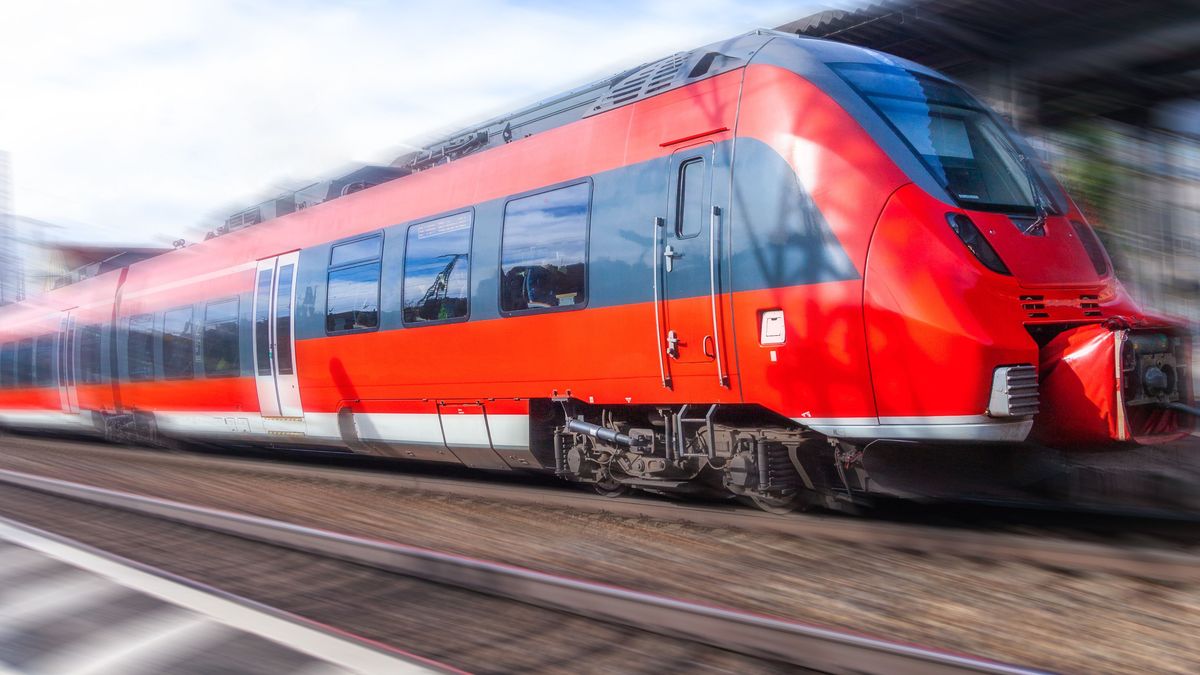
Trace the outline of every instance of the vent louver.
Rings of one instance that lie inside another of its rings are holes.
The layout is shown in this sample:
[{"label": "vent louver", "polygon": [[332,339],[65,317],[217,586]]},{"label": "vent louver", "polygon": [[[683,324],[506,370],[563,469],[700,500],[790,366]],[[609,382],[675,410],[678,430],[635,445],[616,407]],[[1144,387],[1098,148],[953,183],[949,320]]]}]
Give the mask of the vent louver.
[{"label": "vent louver", "polygon": [[1030,365],[998,367],[994,372],[991,395],[987,414],[992,417],[1021,417],[1035,415],[1040,409],[1037,372],[1035,367]]}]

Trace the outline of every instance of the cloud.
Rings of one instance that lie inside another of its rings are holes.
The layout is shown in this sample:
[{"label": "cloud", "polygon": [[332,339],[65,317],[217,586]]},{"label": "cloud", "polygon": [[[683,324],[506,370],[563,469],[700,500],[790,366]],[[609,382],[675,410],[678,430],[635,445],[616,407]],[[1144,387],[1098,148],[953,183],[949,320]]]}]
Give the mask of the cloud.
[{"label": "cloud", "polygon": [[349,2],[250,3],[233,0],[114,0],[105,3],[69,2],[16,3],[6,9],[0,35],[0,146],[12,155],[16,210],[23,215],[64,225],[70,239],[135,243],[170,240],[258,199],[264,192],[298,187],[354,162],[386,162],[402,151],[403,142],[486,117],[653,58],[762,26],[777,25],[807,13],[792,2],[737,3],[664,0],[645,3],[591,3],[583,9],[543,2],[466,0],[431,3]]}]

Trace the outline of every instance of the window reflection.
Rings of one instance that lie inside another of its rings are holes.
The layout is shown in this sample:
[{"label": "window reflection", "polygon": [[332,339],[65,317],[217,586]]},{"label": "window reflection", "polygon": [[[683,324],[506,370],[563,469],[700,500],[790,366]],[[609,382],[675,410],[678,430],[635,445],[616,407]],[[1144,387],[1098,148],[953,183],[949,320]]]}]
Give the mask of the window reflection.
[{"label": "window reflection", "polygon": [[505,311],[567,307],[583,304],[585,300],[585,260],[590,183],[582,183],[510,201],[505,209],[502,249],[501,309]]},{"label": "window reflection", "polygon": [[469,310],[469,256],[472,228],[472,218],[469,212],[413,225],[409,228],[405,252],[404,277],[402,292],[403,322],[408,323],[442,321],[466,317]]}]

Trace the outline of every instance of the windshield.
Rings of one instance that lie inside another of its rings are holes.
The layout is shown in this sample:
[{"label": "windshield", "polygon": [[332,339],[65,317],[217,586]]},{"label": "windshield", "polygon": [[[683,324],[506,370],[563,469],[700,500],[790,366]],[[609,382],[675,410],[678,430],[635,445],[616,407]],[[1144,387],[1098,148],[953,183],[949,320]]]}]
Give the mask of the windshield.
[{"label": "windshield", "polygon": [[[834,64],[833,68],[880,113],[938,180],[964,208],[998,211],[1032,213],[1037,209],[1033,187],[1037,180],[1022,164],[1020,152],[990,112],[958,86],[896,67],[867,64]],[[1044,190],[1038,195],[1045,203]]]}]

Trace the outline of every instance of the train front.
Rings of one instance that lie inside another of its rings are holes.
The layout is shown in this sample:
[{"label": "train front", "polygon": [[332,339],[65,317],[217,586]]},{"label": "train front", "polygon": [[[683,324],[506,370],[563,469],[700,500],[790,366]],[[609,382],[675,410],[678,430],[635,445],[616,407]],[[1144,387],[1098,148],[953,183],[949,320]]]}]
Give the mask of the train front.
[{"label": "train front", "polygon": [[1114,275],[1112,263],[1088,221],[1019,136],[991,111],[955,83],[913,64],[869,55],[852,62],[829,63],[846,106],[913,181],[892,194],[874,227],[864,275],[864,310],[869,360],[880,425],[867,432],[877,438],[964,442],[1031,442],[1058,448],[1108,449],[1175,439],[1193,426],[1189,335],[1180,324],[1141,311]]}]

